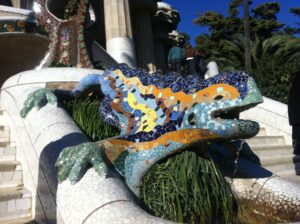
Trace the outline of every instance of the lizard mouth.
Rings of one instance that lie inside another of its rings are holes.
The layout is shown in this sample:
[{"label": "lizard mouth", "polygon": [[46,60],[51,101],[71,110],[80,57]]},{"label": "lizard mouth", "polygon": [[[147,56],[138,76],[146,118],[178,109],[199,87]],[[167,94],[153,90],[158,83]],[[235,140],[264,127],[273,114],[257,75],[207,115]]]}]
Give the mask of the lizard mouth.
[{"label": "lizard mouth", "polygon": [[258,104],[263,102],[262,96],[257,88],[255,83],[253,79],[249,77],[247,84],[248,90],[248,94],[243,99],[232,106],[225,107],[218,109],[211,112],[211,118],[217,123],[221,124],[221,129],[220,133],[227,135],[222,131],[229,128],[228,135],[234,138],[249,138],[255,136],[258,132],[260,127],[258,123],[254,121],[249,120],[245,120],[239,119],[240,112],[244,111],[256,106]]},{"label": "lizard mouth", "polygon": [[217,120],[215,121],[226,120],[238,120],[239,118],[240,113],[251,108],[256,106],[259,103],[253,103],[247,105],[239,106],[224,108],[213,111],[211,114],[212,119]]},{"label": "lizard mouth", "polygon": [[223,109],[213,111],[211,115],[212,119],[216,122],[223,126],[229,127],[228,137],[232,139],[243,138],[249,138],[253,137],[258,133],[260,128],[258,123],[254,121],[250,120],[247,120],[239,119],[240,112],[244,111],[258,104],[259,103],[251,104],[240,106],[229,108],[221,108]]}]

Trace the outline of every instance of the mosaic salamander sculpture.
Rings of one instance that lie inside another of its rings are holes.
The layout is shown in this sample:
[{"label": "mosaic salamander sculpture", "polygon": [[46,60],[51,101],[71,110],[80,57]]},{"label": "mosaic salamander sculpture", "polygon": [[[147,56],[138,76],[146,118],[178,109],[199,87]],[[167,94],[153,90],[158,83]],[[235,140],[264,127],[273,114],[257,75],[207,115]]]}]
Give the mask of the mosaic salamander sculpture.
[{"label": "mosaic salamander sculpture", "polygon": [[[201,80],[192,76],[185,78],[176,73],[170,73],[163,76],[159,74],[150,74],[140,69],[131,69],[124,65],[108,69],[101,75],[90,75],[83,79],[71,94],[78,95],[93,85],[100,85],[105,97],[100,108],[100,113],[105,122],[120,128],[121,132],[119,136],[94,143],[84,143],[74,147],[66,148],[61,154],[57,162],[59,180],[63,181],[68,178],[73,182],[78,182],[85,172],[89,164],[93,165],[97,172],[102,173],[106,171],[104,159],[109,161],[124,178],[127,186],[139,197],[141,180],[148,169],[158,161],[177,151],[182,150],[192,144],[203,141],[229,139],[249,138],[257,134],[259,127],[258,123],[252,121],[235,119],[221,119],[226,116],[226,112],[242,111],[262,102],[262,97],[253,79],[244,73],[226,73],[220,74],[208,80]],[[25,104],[20,114],[24,117],[32,107],[45,100],[52,103],[56,101],[56,97],[50,89],[40,89],[30,95]]]}]

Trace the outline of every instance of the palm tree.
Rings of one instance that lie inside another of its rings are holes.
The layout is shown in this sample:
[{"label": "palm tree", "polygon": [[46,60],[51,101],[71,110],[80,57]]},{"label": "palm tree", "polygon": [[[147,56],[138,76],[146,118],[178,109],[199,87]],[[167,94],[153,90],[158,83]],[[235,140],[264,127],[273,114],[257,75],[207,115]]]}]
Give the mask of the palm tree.
[{"label": "palm tree", "polygon": [[[297,38],[290,35],[276,35],[262,41],[257,35],[251,45],[252,75],[253,75],[263,95],[287,104],[289,89],[294,76],[296,72],[300,67],[300,38]],[[244,36],[240,34],[236,36],[231,41],[227,40],[222,41],[220,44],[222,47],[220,52],[213,51],[214,58],[223,70],[245,70],[245,55]]]},{"label": "palm tree", "polygon": [[289,35],[276,35],[262,41],[257,36],[253,44],[252,51],[251,53],[252,57],[256,63],[262,58],[266,57],[267,56],[271,56],[278,61],[285,63],[288,62],[296,61],[300,61],[300,38],[296,38]]},{"label": "palm tree", "polygon": [[[300,64],[300,38],[297,38],[290,35],[275,35],[267,39],[261,40],[257,35],[251,45],[250,53],[253,67],[254,70],[263,58],[271,58],[279,63],[296,62],[298,61]],[[212,59],[217,61],[221,66],[225,70],[245,70],[244,60],[245,62],[245,48],[244,41],[245,37],[241,34],[237,34],[231,41],[227,40],[222,40],[220,43],[221,47],[221,51],[212,51]]]},{"label": "palm tree", "polygon": [[244,31],[245,39],[244,37],[245,53],[245,63],[246,71],[250,73],[252,68],[251,63],[251,56],[250,49],[251,51],[251,46],[250,41],[251,43],[250,36],[250,30],[249,13],[249,0],[245,0],[243,1],[244,11],[244,20],[243,18],[244,25]]}]

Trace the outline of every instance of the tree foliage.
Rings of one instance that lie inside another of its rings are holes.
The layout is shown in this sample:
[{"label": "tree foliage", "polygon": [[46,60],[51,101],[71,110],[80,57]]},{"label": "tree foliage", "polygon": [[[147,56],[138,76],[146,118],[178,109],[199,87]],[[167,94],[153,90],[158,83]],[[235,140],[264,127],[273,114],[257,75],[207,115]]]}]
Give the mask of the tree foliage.
[{"label": "tree foliage", "polygon": [[300,8],[291,8],[290,11],[292,13],[295,15],[300,17]]},{"label": "tree foliage", "polygon": [[[266,39],[263,39],[258,36],[251,42],[251,61],[252,59],[254,70],[262,59],[271,57],[281,65],[281,64],[289,62],[295,62],[300,64],[300,39],[289,35],[280,35],[278,34]],[[221,47],[218,51],[212,52],[214,56],[213,59],[220,65],[223,70],[244,70],[244,36],[240,34],[236,34],[231,40],[222,39],[220,43]]]},{"label": "tree foliage", "polygon": [[277,21],[277,17],[276,15],[280,10],[280,6],[278,3],[272,2],[270,3],[266,3],[259,5],[255,8],[252,10],[253,14],[253,16],[251,20],[251,32],[255,34],[261,36],[265,38],[271,37],[274,33],[278,32],[285,25],[282,23]]},{"label": "tree foliage", "polygon": [[[262,86],[266,86],[262,83],[268,80],[259,77],[264,76],[267,67],[277,77],[285,74],[283,68],[288,70],[289,75],[285,75],[287,82],[282,82],[280,77],[272,79],[282,83],[283,87],[277,87],[282,90],[275,92],[273,83],[272,90],[264,87],[265,94],[278,100],[285,102],[286,98],[282,94],[288,95],[288,82],[292,80],[289,78],[299,69],[300,57],[300,39],[293,34],[300,33],[300,28],[287,26],[277,20],[277,15],[280,10],[280,4],[276,2],[269,2],[258,5],[252,9],[250,14],[251,46],[251,56],[253,72]],[[245,55],[243,18],[241,18],[240,7],[244,0],[231,0],[228,9],[229,15],[225,16],[219,13],[212,11],[205,12],[199,15],[194,21],[195,24],[208,27],[209,33],[200,35],[195,39],[196,47],[205,51],[207,56],[207,60],[213,60],[217,62],[221,70],[245,70]],[[293,8],[289,11],[300,18],[300,8]],[[249,4],[253,3],[249,1]]]},{"label": "tree foliage", "polygon": [[257,83],[258,87],[263,95],[281,102],[286,103],[288,102],[289,91],[296,71],[299,69],[299,62],[292,61],[284,63],[280,60],[269,55],[261,59],[257,65],[255,70],[253,71],[253,75]]},{"label": "tree foliage", "polygon": [[[244,34],[243,19],[239,17],[240,12],[239,7],[243,1],[241,0],[232,0],[229,4],[229,16],[225,16],[217,12],[213,11],[208,11],[198,15],[198,17],[193,21],[196,25],[208,27],[209,33],[200,35],[196,39],[197,48],[206,49],[208,54],[212,51],[222,48],[219,42],[222,40],[227,40],[231,41],[236,34]],[[253,9],[250,18],[251,40],[258,36],[262,39],[266,39],[270,37],[275,34],[281,33],[282,34],[294,34],[295,30],[278,21],[277,20],[277,14],[280,10],[280,5],[275,2],[270,2],[268,3],[260,4]],[[295,8],[290,11],[299,16],[299,8]],[[249,4],[253,3],[250,0]],[[203,42],[201,41],[206,40]]]},{"label": "tree foliage", "polygon": [[280,11],[280,7],[279,3],[275,2],[271,2],[269,3],[264,3],[258,6],[254,9],[252,10],[254,14],[255,19],[256,18],[272,20],[277,20],[276,14]]},{"label": "tree foliage", "polygon": [[[294,27],[286,26],[284,30],[285,30],[286,33],[293,34],[298,34],[296,33],[300,34],[300,22],[298,22],[296,23],[298,27]],[[289,11],[300,19],[300,8],[291,8]]]},{"label": "tree foliage", "polygon": [[229,13],[230,17],[236,17],[238,16],[240,12],[239,12],[238,8],[243,2],[243,0],[232,0],[229,4]]}]

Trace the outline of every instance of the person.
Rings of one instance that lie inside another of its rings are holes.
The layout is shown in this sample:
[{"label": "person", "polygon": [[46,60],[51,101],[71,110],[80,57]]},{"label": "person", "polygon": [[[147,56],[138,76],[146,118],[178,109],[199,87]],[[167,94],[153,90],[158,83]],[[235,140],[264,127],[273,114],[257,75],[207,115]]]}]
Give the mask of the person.
[{"label": "person", "polygon": [[170,50],[168,56],[168,63],[170,68],[174,71],[175,71],[180,74],[181,72],[181,67],[184,55],[183,56],[183,51],[179,44],[174,44],[174,45]]},{"label": "person", "polygon": [[187,74],[190,75],[195,73],[194,56],[194,50],[190,44],[188,44],[185,48],[185,58],[187,66]]},{"label": "person", "polygon": [[204,79],[204,76],[206,72],[205,54],[204,52],[198,49],[195,52],[194,64],[196,73],[200,76],[200,78]]},{"label": "person", "polygon": [[299,92],[300,86],[300,68],[296,73],[291,87],[288,102],[288,110],[289,122],[292,127],[292,136],[294,152],[295,155],[300,155],[300,90]]}]

